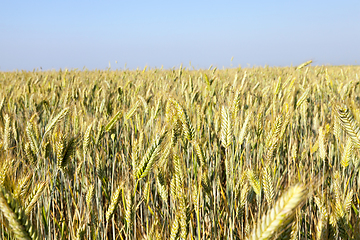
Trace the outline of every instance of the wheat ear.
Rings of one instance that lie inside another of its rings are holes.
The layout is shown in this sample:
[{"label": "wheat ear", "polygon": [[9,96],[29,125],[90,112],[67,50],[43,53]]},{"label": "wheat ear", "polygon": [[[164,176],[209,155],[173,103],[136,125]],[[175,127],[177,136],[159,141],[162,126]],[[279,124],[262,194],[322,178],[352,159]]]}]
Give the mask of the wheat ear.
[{"label": "wheat ear", "polygon": [[319,140],[318,138],[319,144],[319,150],[320,158],[324,161],[326,157],[326,152],[325,137],[325,133],[322,127],[320,127],[319,130]]},{"label": "wheat ear", "polygon": [[93,200],[95,192],[94,189],[95,189],[94,184],[93,184],[89,186],[88,191],[86,195],[86,201],[87,205],[91,210],[91,204]]},{"label": "wheat ear", "polygon": [[68,141],[67,138],[66,139],[65,135],[62,135],[59,142],[57,144],[57,164],[59,168],[59,169],[64,170],[69,162],[70,162],[71,158],[73,155],[75,153],[78,142],[77,141],[77,137],[71,137]]},{"label": "wheat ear", "polygon": [[10,229],[18,240],[41,239],[42,239],[38,234],[35,229],[31,222],[25,214],[25,212],[12,196],[4,189],[0,189],[0,208],[3,213],[5,217],[8,221]]},{"label": "wheat ear", "polygon": [[183,107],[176,101],[173,99],[171,99],[172,104],[174,107],[176,111],[176,114],[179,120],[180,120],[182,124],[183,132],[186,138],[190,141],[194,140],[195,136],[195,130],[192,125],[189,117],[187,113]]},{"label": "wheat ear", "polygon": [[318,240],[325,239],[326,239],[326,236],[328,236],[328,226],[329,218],[328,213],[326,207],[321,199],[315,196],[314,198],[314,202],[315,202],[318,208],[319,216],[320,214],[316,227],[316,231],[317,231],[316,235]]},{"label": "wheat ear", "polygon": [[110,204],[106,213],[106,220],[109,221],[112,217],[120,200],[120,194],[122,189],[120,185],[115,192],[111,198]]},{"label": "wheat ear", "polygon": [[308,61],[303,63],[299,65],[296,69],[297,70],[299,70],[307,66],[313,62],[314,61],[310,60]]},{"label": "wheat ear", "polygon": [[48,123],[45,129],[45,131],[43,137],[44,138],[47,134],[48,133],[55,127],[56,123],[57,123],[66,116],[69,110],[69,108],[66,108],[64,109],[54,118]]},{"label": "wheat ear", "polygon": [[271,174],[270,169],[270,167],[267,167],[263,169],[263,176],[262,176],[264,192],[265,193],[265,197],[269,205],[271,204],[275,195],[273,183]]},{"label": "wheat ear", "polygon": [[6,114],[4,118],[5,122],[4,132],[3,133],[3,145],[5,150],[8,150],[10,148],[11,138],[11,133],[10,118],[8,114]]},{"label": "wheat ear", "polygon": [[132,117],[137,109],[140,103],[140,101],[137,101],[133,107],[129,110],[125,116],[125,121],[126,121]]},{"label": "wheat ear", "polygon": [[264,160],[266,165],[268,165],[274,156],[275,152],[276,149],[279,143],[280,139],[279,139],[282,127],[283,127],[283,117],[280,115],[277,119],[275,124],[270,135],[269,135],[267,143],[267,148]]},{"label": "wheat ear", "polygon": [[229,111],[227,108],[223,107],[222,109],[221,132],[221,142],[224,148],[228,148],[231,144],[232,140],[232,125],[231,116]]},{"label": "wheat ear", "polygon": [[259,239],[269,239],[288,222],[289,218],[293,214],[295,209],[302,203],[303,203],[306,197],[306,192],[305,188],[299,185],[296,185],[290,189],[279,199],[271,210],[265,215],[261,219],[256,225],[253,229],[251,236],[247,239],[255,240]]},{"label": "wheat ear", "polygon": [[350,160],[352,159],[354,150],[352,140],[351,138],[348,138],[341,160],[341,162],[340,162],[343,168],[346,168],[349,164]]},{"label": "wheat ear", "polygon": [[353,143],[356,148],[360,148],[360,128],[358,124],[354,118],[350,110],[345,106],[346,107],[341,107],[337,106],[336,111],[337,109],[337,114],[340,121],[340,124],[347,134],[350,136],[353,141]]},{"label": "wheat ear", "polygon": [[157,137],[157,139],[155,141],[147,151],[139,165],[135,174],[136,178],[140,179],[145,177],[148,175],[160,153],[161,149],[161,144],[165,136],[165,134],[164,133],[161,137]]},{"label": "wheat ear", "polygon": [[115,124],[121,116],[122,115],[122,111],[118,111],[115,115],[108,123],[105,127],[105,131],[109,132],[110,131],[112,130],[115,125]]},{"label": "wheat ear", "polygon": [[83,150],[84,156],[85,156],[89,149],[90,139],[90,135],[92,128],[92,124],[93,126],[92,122],[88,127],[85,133],[83,143]]},{"label": "wheat ear", "polygon": [[25,202],[25,214],[28,215],[29,215],[34,206],[40,197],[46,185],[46,181],[42,181],[44,182],[41,182],[35,186],[32,192]]}]

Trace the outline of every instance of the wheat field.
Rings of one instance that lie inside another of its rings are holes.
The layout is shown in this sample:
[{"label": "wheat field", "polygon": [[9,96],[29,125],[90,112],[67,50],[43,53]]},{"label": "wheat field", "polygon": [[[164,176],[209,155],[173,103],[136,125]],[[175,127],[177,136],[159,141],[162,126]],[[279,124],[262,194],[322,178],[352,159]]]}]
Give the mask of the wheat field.
[{"label": "wheat field", "polygon": [[360,66],[310,66],[310,61],[296,67],[266,67],[195,70],[185,68],[129,70],[77,70],[0,72],[0,239],[10,239],[235,239],[360,239],[359,191],[360,183],[359,165],[360,131]]}]

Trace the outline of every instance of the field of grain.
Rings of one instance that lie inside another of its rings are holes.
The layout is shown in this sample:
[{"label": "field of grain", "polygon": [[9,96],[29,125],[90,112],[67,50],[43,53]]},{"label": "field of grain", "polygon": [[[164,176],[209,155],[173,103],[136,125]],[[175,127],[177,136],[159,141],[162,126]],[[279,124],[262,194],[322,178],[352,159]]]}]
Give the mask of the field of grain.
[{"label": "field of grain", "polygon": [[310,66],[308,62],[297,67],[275,68],[276,67],[191,70],[181,67],[177,69],[112,70],[92,71],[82,70],[0,72],[0,239],[257,239],[360,239],[359,167],[360,129],[360,66]]}]

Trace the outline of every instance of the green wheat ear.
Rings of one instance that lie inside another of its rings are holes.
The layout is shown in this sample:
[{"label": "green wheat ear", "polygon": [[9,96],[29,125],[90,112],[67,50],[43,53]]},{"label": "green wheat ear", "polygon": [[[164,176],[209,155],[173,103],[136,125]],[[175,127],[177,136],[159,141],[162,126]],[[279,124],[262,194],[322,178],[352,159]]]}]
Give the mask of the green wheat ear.
[{"label": "green wheat ear", "polygon": [[176,100],[172,99],[170,99],[170,104],[175,110],[177,118],[181,121],[184,135],[189,141],[193,141],[195,137],[195,129],[194,129],[190,120],[190,118],[186,111]]},{"label": "green wheat ear", "polygon": [[115,124],[122,115],[122,111],[118,111],[115,115],[108,123],[105,127],[105,131],[107,132],[111,131],[114,128]]},{"label": "green wheat ear", "polygon": [[69,139],[64,135],[62,135],[59,140],[57,144],[57,165],[59,169],[64,170],[70,161],[74,153],[75,153],[78,142],[78,138],[77,136],[69,138]]},{"label": "green wheat ear", "polygon": [[53,129],[58,122],[66,116],[69,110],[69,108],[66,108],[64,109],[54,118],[48,123],[45,129],[44,135],[42,136],[46,136],[47,134],[48,133]]},{"label": "green wheat ear", "polygon": [[127,113],[125,116],[125,121],[129,120],[134,114],[139,106],[140,105],[140,101],[137,101],[134,105]]},{"label": "green wheat ear", "polygon": [[9,230],[11,230],[16,238],[19,240],[39,239],[43,239],[37,232],[31,222],[27,217],[24,210],[17,201],[13,198],[11,194],[6,191],[5,189],[1,188],[0,191],[0,209],[4,215],[8,222],[9,226]]},{"label": "green wheat ear", "polygon": [[158,157],[161,151],[161,144],[166,134],[166,133],[161,136],[156,138],[154,142],[147,151],[140,163],[135,174],[135,177],[139,179],[146,177],[149,173]]}]

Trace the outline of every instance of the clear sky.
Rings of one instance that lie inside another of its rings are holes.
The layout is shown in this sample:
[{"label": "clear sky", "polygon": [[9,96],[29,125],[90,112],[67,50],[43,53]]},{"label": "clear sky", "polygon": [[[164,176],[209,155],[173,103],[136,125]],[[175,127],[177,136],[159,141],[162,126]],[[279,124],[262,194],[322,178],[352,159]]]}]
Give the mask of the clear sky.
[{"label": "clear sky", "polygon": [[131,69],[144,66],[169,68],[183,66],[197,68],[208,68],[211,64],[218,67],[257,66],[282,66],[297,65],[308,60],[313,59],[315,65],[329,64],[336,65],[349,65],[360,64],[360,1],[305,0],[299,1],[292,0],[282,1],[171,1],[84,1],[80,0],[70,1],[65,0],[61,1],[50,0],[44,1],[10,1],[0,0],[0,72],[18,69],[31,70],[39,68],[46,69],[72,68],[105,69],[111,64],[112,69],[122,69],[126,66]]}]

